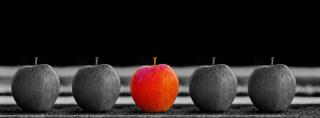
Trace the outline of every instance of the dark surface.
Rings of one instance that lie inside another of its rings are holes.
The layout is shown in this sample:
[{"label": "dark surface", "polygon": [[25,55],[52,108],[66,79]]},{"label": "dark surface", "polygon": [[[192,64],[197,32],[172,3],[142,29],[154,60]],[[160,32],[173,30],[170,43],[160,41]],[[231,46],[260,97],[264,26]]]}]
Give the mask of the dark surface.
[{"label": "dark surface", "polygon": [[47,112],[43,113],[27,113],[23,111],[18,107],[15,105],[1,105],[0,108],[0,115],[171,115],[169,116],[178,115],[235,115],[246,116],[250,115],[259,116],[279,116],[277,115],[285,116],[289,115],[290,116],[302,115],[315,116],[320,115],[320,105],[311,105],[308,104],[304,105],[291,105],[287,110],[283,112],[273,113],[267,113],[259,112],[254,106],[250,105],[232,105],[227,111],[218,113],[210,113],[202,112],[197,108],[193,105],[174,105],[172,109],[165,113],[144,113],[139,110],[135,105],[117,105],[113,107],[110,111],[98,113],[91,113],[82,111],[81,108],[75,105],[55,105],[53,109]]}]

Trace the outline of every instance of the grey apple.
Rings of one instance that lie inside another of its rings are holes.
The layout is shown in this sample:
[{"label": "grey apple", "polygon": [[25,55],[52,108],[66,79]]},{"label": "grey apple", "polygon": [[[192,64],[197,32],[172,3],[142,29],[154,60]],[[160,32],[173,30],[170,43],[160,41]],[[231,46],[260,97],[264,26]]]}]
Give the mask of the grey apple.
[{"label": "grey apple", "polygon": [[217,64],[219,65],[206,66],[202,66],[196,69],[192,75],[190,79],[189,89],[190,93],[190,95],[194,103],[200,110],[208,112],[219,112],[227,110],[231,105],[234,100],[237,93],[237,80],[235,75],[232,71],[231,68],[224,64]]},{"label": "grey apple", "polygon": [[254,70],[250,76],[248,82],[248,93],[251,100],[256,107],[260,110],[266,112],[277,112],[281,111],[286,110],[292,101],[295,95],[296,84],[296,80],[293,74],[289,68],[285,65],[283,64],[279,64],[273,65],[269,66],[260,66],[255,69]]},{"label": "grey apple", "polygon": [[56,100],[59,95],[60,83],[59,77],[51,66],[46,64],[39,64],[41,65],[27,66],[23,67],[17,71],[13,77],[11,86],[13,97],[19,107],[21,107],[24,111],[33,112],[41,112],[49,110],[54,104]]},{"label": "grey apple", "polygon": [[102,65],[88,66],[84,67],[78,70],[76,74],[72,83],[72,89],[73,95],[77,103],[80,107],[86,111],[95,112],[100,112],[110,110],[114,105],[120,93],[120,89],[121,85],[119,76],[111,66],[106,64],[100,64]]}]

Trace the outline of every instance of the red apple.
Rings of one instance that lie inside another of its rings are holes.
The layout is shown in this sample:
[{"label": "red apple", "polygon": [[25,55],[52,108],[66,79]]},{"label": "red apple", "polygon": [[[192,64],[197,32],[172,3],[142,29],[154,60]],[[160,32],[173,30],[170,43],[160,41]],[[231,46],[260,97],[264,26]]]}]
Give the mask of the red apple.
[{"label": "red apple", "polygon": [[139,108],[144,112],[165,112],[169,110],[172,106],[178,94],[179,84],[178,76],[175,72],[169,65],[163,64],[156,65],[156,59],[154,56],[154,65],[152,66],[143,66],[137,69],[132,78],[131,83],[131,97],[132,95],[134,101]]}]

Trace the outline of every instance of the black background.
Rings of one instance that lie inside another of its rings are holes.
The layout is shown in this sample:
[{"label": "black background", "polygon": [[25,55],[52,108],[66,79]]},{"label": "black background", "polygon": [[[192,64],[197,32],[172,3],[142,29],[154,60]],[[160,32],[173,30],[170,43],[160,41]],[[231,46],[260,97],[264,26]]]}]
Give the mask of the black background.
[{"label": "black background", "polygon": [[282,63],[291,66],[320,66],[319,47],[319,20],[317,16],[308,11],[294,10],[270,11],[269,10],[261,11],[250,10],[250,12],[238,10],[219,12],[212,11],[208,13],[187,11],[181,12],[159,11],[152,13],[128,11],[110,12],[104,14],[100,14],[93,12],[69,12],[61,11],[33,12],[20,10],[22,11],[9,12],[2,17],[0,56],[0,65],[26,65],[33,64],[33,57],[39,56],[39,63],[47,63],[54,66],[82,65],[93,64],[96,56],[100,56],[100,63],[106,63],[116,66],[123,66],[152,64],[152,56],[158,56],[158,63],[165,63],[176,66],[201,65],[210,64],[212,55],[217,57],[216,63],[222,63],[234,66],[242,66],[270,64],[270,56],[275,56],[275,63]]}]

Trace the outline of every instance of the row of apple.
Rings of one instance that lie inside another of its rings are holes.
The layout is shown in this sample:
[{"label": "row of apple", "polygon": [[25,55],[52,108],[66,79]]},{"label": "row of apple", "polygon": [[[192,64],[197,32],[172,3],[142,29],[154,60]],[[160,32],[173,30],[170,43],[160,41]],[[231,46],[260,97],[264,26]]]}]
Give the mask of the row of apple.
[{"label": "row of apple", "polygon": [[[149,66],[140,66],[133,75],[131,81],[131,95],[136,105],[144,112],[166,112],[171,108],[178,94],[179,82],[178,76],[170,66],[165,64],[156,64],[156,57],[154,57],[154,64]],[[189,88],[191,97],[193,102],[200,110],[214,112],[227,110],[231,105],[237,93],[237,79],[231,68],[224,64],[215,64],[215,58],[212,58],[212,65],[198,67],[191,76]],[[98,64],[98,59],[97,57],[95,65],[82,67],[76,74],[72,82],[72,93],[78,105],[85,111],[98,112],[110,110],[114,105],[120,93],[120,89],[121,85],[119,76],[111,66],[107,64]],[[35,65],[22,67],[14,74],[12,82],[12,92],[14,99],[19,107],[26,111],[35,112],[47,111],[53,106],[59,94],[60,82],[59,78],[53,68],[46,64],[37,65],[37,58],[35,58]],[[272,112],[285,110],[290,104],[294,97],[295,93],[296,81],[294,76],[290,70],[286,65],[280,64],[273,65],[273,57],[270,66],[259,66],[253,71],[249,79],[248,86],[248,90],[249,96],[253,103],[259,110]]]}]

